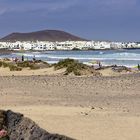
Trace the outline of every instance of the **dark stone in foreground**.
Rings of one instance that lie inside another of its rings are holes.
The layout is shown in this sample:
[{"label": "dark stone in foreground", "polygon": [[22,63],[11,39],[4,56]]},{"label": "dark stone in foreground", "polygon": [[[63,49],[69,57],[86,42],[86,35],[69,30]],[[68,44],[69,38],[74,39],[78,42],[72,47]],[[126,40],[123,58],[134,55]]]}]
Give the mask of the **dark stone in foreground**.
[{"label": "dark stone in foreground", "polygon": [[[38,126],[36,123],[29,119],[25,117],[21,114],[19,113],[15,113],[9,110],[10,111],[4,111],[6,112],[0,111],[1,116],[0,118],[4,118],[0,123],[2,124],[6,123],[5,126],[6,127],[9,134],[9,140],[74,140],[71,138],[69,138],[65,136],[56,134],[51,134],[46,131]],[[5,117],[2,115],[5,114]],[[1,127],[0,129],[2,129]]]}]

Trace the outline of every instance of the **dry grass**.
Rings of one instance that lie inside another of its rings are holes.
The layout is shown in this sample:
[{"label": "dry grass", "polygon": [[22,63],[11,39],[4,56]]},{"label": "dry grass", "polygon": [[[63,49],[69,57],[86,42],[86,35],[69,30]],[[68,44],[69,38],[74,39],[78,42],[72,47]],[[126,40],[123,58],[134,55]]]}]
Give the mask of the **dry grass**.
[{"label": "dry grass", "polygon": [[66,60],[62,60],[60,61],[56,64],[54,66],[56,70],[59,69],[66,68],[66,72],[65,75],[67,75],[71,73],[72,73],[77,76],[89,74],[94,75],[98,75],[100,74],[93,69],[95,68],[86,65],[77,61],[78,60],[68,59],[64,59]]}]

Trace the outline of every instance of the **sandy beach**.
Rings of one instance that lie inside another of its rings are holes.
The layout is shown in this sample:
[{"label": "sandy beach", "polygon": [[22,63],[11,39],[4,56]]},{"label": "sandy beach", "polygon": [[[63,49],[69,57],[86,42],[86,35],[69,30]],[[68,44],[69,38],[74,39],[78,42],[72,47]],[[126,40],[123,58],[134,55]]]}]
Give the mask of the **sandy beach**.
[{"label": "sandy beach", "polygon": [[28,76],[0,76],[0,96],[1,94],[0,103],[0,109],[10,109],[14,111],[22,113],[33,120],[43,128],[52,133],[57,133],[61,134],[80,140],[133,140],[131,139],[139,140],[140,116],[140,100],[139,102],[140,94],[140,88],[139,84],[140,80],[140,74],[127,75],[112,77],[91,77],[62,76],[57,75],[53,76]]},{"label": "sandy beach", "polygon": [[140,0],[48,0],[0,0],[0,93],[0,140],[140,140],[140,49],[140,13]]}]

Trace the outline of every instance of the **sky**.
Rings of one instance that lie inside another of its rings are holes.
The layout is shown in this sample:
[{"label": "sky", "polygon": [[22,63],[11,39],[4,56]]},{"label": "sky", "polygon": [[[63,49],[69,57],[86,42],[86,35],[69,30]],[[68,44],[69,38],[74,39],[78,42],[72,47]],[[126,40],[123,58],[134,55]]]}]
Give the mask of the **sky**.
[{"label": "sky", "polygon": [[0,0],[0,38],[10,33],[15,32],[29,32],[47,29],[62,30],[73,34],[87,39],[98,40],[121,41],[140,41],[140,0]]}]

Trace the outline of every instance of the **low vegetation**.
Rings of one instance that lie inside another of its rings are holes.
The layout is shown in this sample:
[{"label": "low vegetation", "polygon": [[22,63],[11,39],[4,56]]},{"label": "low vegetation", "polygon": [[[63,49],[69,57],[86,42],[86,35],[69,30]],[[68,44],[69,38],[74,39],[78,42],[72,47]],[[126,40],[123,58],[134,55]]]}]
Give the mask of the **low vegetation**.
[{"label": "low vegetation", "polygon": [[112,66],[112,70],[115,72],[120,72],[118,73],[125,72],[131,72],[131,69],[124,66],[118,66],[114,65],[116,66]]},{"label": "low vegetation", "polygon": [[10,72],[11,71],[21,71],[22,69],[23,68],[13,65],[9,65]]},{"label": "low vegetation", "polygon": [[34,69],[47,68],[51,66],[46,62],[39,60],[35,60],[37,61],[27,61],[19,62],[18,61],[17,66],[24,68],[28,68],[33,69],[36,70]]},{"label": "low vegetation", "polygon": [[3,61],[3,63],[2,61],[0,65],[4,67],[5,68],[9,66],[9,64],[8,63]]},{"label": "low vegetation", "polygon": [[66,68],[66,72],[65,75],[69,75],[70,73],[74,73],[73,74],[78,76],[88,74],[95,74],[96,73],[97,75],[97,72],[95,72],[94,68],[91,67],[77,61],[78,60],[68,59],[64,59],[66,60],[62,60],[60,61],[56,64],[54,66],[56,70],[64,68]]},{"label": "low vegetation", "polygon": [[38,65],[32,64],[28,67],[33,70],[40,69],[40,67]]},{"label": "low vegetation", "polygon": [[18,66],[8,62],[2,61],[0,61],[0,67],[8,68],[7,67],[11,70],[9,71],[21,71],[22,69],[23,68],[19,67]]},{"label": "low vegetation", "polygon": [[0,67],[7,68],[9,68],[11,72],[12,71],[20,71],[24,68],[31,68],[29,69],[34,70],[42,68],[47,68],[51,66],[46,62],[40,60],[32,61],[24,61],[14,62],[10,61],[7,59],[2,59],[4,60],[0,60]]},{"label": "low vegetation", "polygon": [[17,66],[24,68],[30,67],[31,63],[30,61],[24,61],[22,62],[17,62]]},{"label": "low vegetation", "polygon": [[93,67],[91,67],[79,62],[79,61],[72,59],[65,59],[60,61],[56,64],[50,65],[46,62],[40,61],[42,60],[28,61],[20,61],[16,62],[12,61],[8,61],[0,60],[0,67],[6,68],[6,67],[10,69],[10,71],[20,71],[25,68],[30,68],[28,69],[34,70],[38,69],[47,68],[53,66],[54,66],[55,70],[61,69],[65,68],[66,70],[65,71],[65,75],[73,74],[78,76],[85,75],[96,75],[94,76],[100,75],[100,73],[96,71]]},{"label": "low vegetation", "polygon": [[25,61],[21,62],[17,62],[17,66],[22,68],[26,68],[35,69],[33,70],[38,69],[40,68],[37,64],[32,61]]},{"label": "low vegetation", "polygon": [[40,66],[38,64],[39,62],[28,61],[24,61],[22,62],[18,62],[16,63],[17,67],[25,68],[29,68],[33,70],[40,69]]},{"label": "low vegetation", "polygon": [[56,64],[54,64],[55,69],[58,70],[56,69],[66,68],[78,62],[78,61],[71,59],[64,59],[66,60],[61,60]]}]

